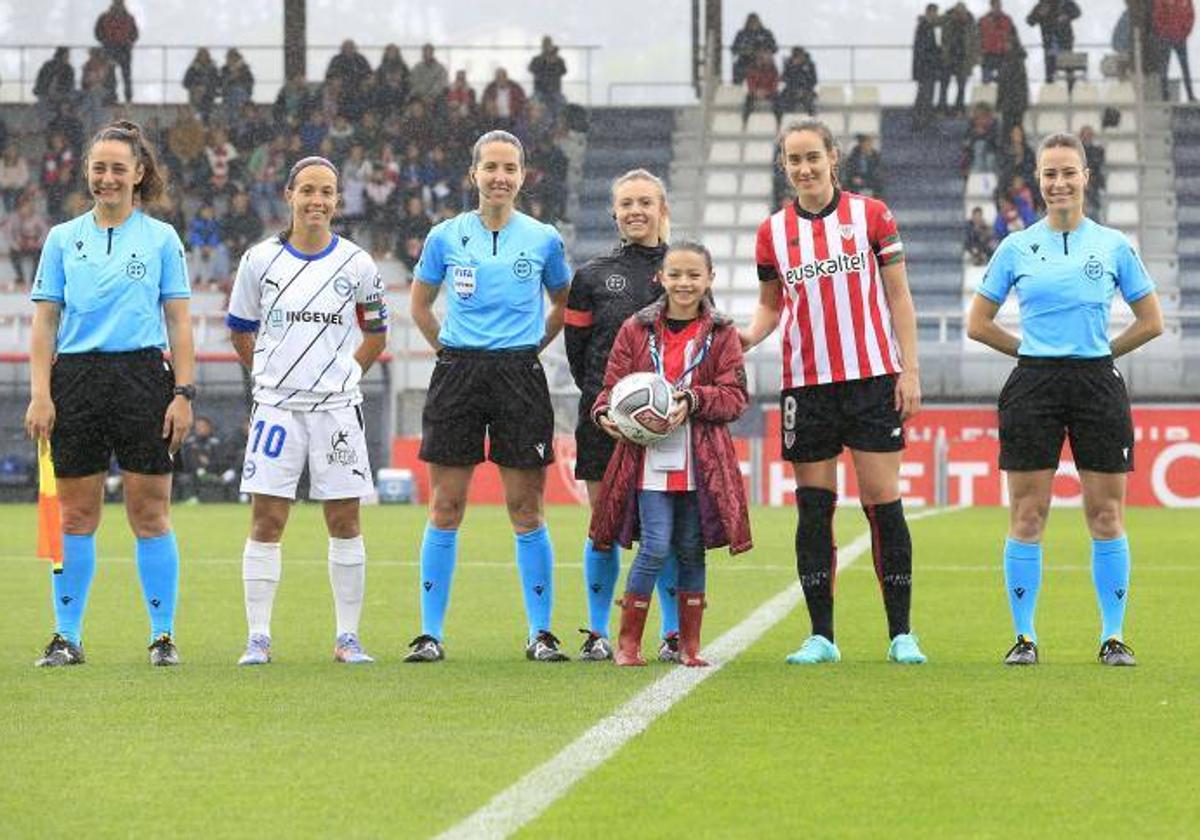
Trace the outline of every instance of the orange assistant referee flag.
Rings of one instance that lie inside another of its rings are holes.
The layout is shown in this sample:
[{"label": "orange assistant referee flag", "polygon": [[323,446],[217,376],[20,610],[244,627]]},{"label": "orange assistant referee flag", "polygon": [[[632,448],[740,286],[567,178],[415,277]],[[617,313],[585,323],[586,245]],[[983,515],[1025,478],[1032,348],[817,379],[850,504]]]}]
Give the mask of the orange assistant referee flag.
[{"label": "orange assistant referee flag", "polygon": [[37,556],[51,562],[55,574],[61,574],[63,563],[63,545],[61,525],[61,511],[58,497],[49,441],[45,439],[38,439],[38,463],[39,483]]}]

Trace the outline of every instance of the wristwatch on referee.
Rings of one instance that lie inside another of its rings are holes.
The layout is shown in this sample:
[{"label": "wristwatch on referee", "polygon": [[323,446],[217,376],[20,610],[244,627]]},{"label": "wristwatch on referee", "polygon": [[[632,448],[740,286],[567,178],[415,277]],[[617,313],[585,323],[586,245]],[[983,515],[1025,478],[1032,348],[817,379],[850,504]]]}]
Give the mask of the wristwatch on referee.
[{"label": "wristwatch on referee", "polygon": [[197,392],[195,384],[176,385],[173,390],[174,395],[183,397],[189,401],[189,402],[194,401]]}]

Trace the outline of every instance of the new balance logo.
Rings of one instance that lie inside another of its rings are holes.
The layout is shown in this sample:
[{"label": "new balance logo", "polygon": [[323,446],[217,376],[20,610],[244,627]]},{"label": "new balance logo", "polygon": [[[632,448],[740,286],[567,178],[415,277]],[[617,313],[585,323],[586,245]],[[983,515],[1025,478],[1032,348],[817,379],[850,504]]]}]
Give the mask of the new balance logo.
[{"label": "new balance logo", "polygon": [[426,592],[430,591],[433,586],[433,582],[428,580],[423,582],[423,587]]},{"label": "new balance logo", "polygon": [[543,595],[544,590],[544,586],[540,585],[537,585],[533,588],[535,593],[539,596]]},{"label": "new balance logo", "polygon": [[1118,600],[1122,600],[1127,591],[1123,589],[1119,589],[1114,591],[1115,593],[1118,599]]},{"label": "new balance logo", "polygon": [[1026,591],[1023,587],[1014,588],[1013,592],[1018,599],[1022,599]]}]

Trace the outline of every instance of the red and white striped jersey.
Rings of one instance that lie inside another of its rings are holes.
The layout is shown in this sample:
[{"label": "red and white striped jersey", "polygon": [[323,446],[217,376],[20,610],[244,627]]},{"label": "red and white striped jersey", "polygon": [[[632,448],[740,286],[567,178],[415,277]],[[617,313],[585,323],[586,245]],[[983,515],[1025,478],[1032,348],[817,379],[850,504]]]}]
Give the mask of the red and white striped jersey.
[{"label": "red and white striped jersey", "polygon": [[[660,339],[662,346],[662,375],[671,383],[681,389],[689,387],[692,380],[692,371],[688,369],[696,360],[702,346],[698,341],[700,322],[697,318],[677,333],[662,326]],[[638,485],[638,489],[671,492],[683,492],[696,490],[690,420],[686,420],[683,426],[685,460],[683,469],[664,471],[654,469],[649,455],[643,456],[643,467]],[[661,325],[655,324],[652,329],[659,330]]]},{"label": "red and white striped jersey", "polygon": [[900,372],[900,356],[879,268],[905,259],[894,216],[881,200],[836,190],[831,203],[819,213],[808,213],[794,201],[764,221],[757,233],[756,258],[760,282],[780,279],[783,293],[781,318],[783,371],[782,389],[873,377]]}]

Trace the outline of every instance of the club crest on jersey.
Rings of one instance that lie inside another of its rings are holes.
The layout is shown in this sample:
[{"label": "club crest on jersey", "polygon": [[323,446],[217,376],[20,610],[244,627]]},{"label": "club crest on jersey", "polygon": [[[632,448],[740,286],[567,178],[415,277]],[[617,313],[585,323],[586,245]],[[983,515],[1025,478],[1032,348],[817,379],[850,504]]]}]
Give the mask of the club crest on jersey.
[{"label": "club crest on jersey", "polygon": [[135,280],[141,280],[146,276],[147,270],[145,263],[139,260],[133,259],[127,265],[125,270],[128,277]]},{"label": "club crest on jersey", "polygon": [[346,298],[350,297],[353,291],[353,284],[346,276],[338,276],[333,282],[334,291],[341,297]]},{"label": "club crest on jersey", "polygon": [[533,274],[534,268],[531,260],[524,258],[520,258],[513,264],[513,271],[516,277],[522,280],[529,279]]},{"label": "club crest on jersey", "polygon": [[627,286],[627,279],[623,275],[617,274],[613,274],[608,276],[605,282],[605,286],[607,290],[614,293],[624,291]]},{"label": "club crest on jersey", "polygon": [[851,254],[840,254],[835,257],[807,262],[788,269],[784,276],[785,282],[791,285],[840,273],[861,272],[866,270],[868,264],[867,252],[861,251]]},{"label": "club crest on jersey", "polygon": [[253,478],[256,473],[256,463],[252,460],[246,460],[243,466],[243,477],[247,479]]},{"label": "club crest on jersey", "polygon": [[1084,270],[1086,277],[1093,281],[1097,281],[1101,279],[1104,273],[1103,265],[1099,260],[1092,258],[1085,263]]},{"label": "club crest on jersey", "polygon": [[327,461],[328,465],[352,466],[358,464],[357,453],[349,442],[350,430],[342,429],[333,433],[330,438],[330,448],[327,454]]},{"label": "club crest on jersey", "polygon": [[452,274],[453,288],[456,295],[461,299],[469,299],[474,295],[476,288],[476,276],[474,267],[456,266],[452,268]]}]

